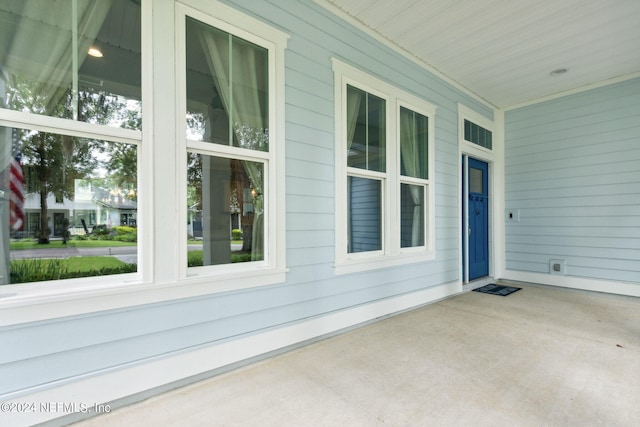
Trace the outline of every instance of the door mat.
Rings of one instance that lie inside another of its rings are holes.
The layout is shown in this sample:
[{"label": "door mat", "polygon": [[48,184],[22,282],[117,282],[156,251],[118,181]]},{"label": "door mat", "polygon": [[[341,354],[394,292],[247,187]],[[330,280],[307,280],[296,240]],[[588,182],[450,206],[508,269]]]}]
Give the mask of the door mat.
[{"label": "door mat", "polygon": [[493,284],[489,284],[472,290],[474,291],[489,294],[502,296],[506,296],[519,290],[523,288],[507,286]]}]

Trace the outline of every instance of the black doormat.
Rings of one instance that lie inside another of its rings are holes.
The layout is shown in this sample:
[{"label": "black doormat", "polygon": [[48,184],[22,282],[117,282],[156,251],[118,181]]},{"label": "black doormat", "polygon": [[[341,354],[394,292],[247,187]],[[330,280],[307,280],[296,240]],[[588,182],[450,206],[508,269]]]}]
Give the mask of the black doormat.
[{"label": "black doormat", "polygon": [[506,296],[517,291],[522,288],[507,286],[493,284],[489,284],[472,290],[474,291],[489,294],[502,296]]}]

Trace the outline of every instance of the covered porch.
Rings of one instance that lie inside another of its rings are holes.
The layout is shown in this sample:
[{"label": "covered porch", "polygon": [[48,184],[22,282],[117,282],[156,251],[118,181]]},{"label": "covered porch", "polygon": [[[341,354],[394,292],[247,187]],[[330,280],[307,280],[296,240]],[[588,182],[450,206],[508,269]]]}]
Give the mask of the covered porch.
[{"label": "covered porch", "polygon": [[633,425],[640,417],[638,378],[640,374],[640,302],[638,298],[514,282],[502,282],[523,289],[506,297],[467,292],[410,311],[359,327],[319,341],[156,396],[140,395],[113,404],[109,412],[82,422],[78,426],[145,426],[168,425],[254,426],[372,426],[376,425],[415,426],[485,425],[489,426],[600,425],[614,426]]}]

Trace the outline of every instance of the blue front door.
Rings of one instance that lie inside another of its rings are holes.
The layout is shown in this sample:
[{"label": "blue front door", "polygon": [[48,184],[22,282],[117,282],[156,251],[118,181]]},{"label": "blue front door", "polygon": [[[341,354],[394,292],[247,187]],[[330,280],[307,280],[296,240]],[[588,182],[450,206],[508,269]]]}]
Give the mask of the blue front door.
[{"label": "blue front door", "polygon": [[489,211],[488,174],[488,164],[479,160],[468,158],[468,169],[466,175],[468,182],[468,200],[467,204],[468,214],[468,258],[469,280],[475,279],[489,275],[489,242],[488,223]]}]

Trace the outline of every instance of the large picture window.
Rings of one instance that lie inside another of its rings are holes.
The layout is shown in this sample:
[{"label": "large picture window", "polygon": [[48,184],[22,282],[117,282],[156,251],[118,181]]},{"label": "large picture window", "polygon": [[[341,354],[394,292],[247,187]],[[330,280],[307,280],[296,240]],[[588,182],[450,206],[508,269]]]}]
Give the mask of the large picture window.
[{"label": "large picture window", "polygon": [[[126,0],[88,1],[58,0],[54,10],[37,0],[1,2],[0,7],[0,148],[0,221],[2,228],[0,279],[2,284],[12,284],[136,272],[138,225],[137,155],[142,126],[141,97],[141,67],[140,4]],[[128,16],[128,27],[113,26]]]},{"label": "large picture window", "polygon": [[337,129],[338,143],[336,153],[336,226],[336,265],[339,272],[348,272],[432,259],[434,253],[433,188],[433,117],[436,110],[429,104],[340,62],[335,59]]},{"label": "large picture window", "polygon": [[275,46],[270,43],[185,7],[184,23],[185,45],[184,61],[185,113],[184,119],[186,158],[186,200],[188,243],[185,255],[189,275],[241,269],[245,273],[253,269],[276,268],[278,243],[275,238],[277,221],[283,216],[278,212],[276,166],[278,149],[274,130]]}]

